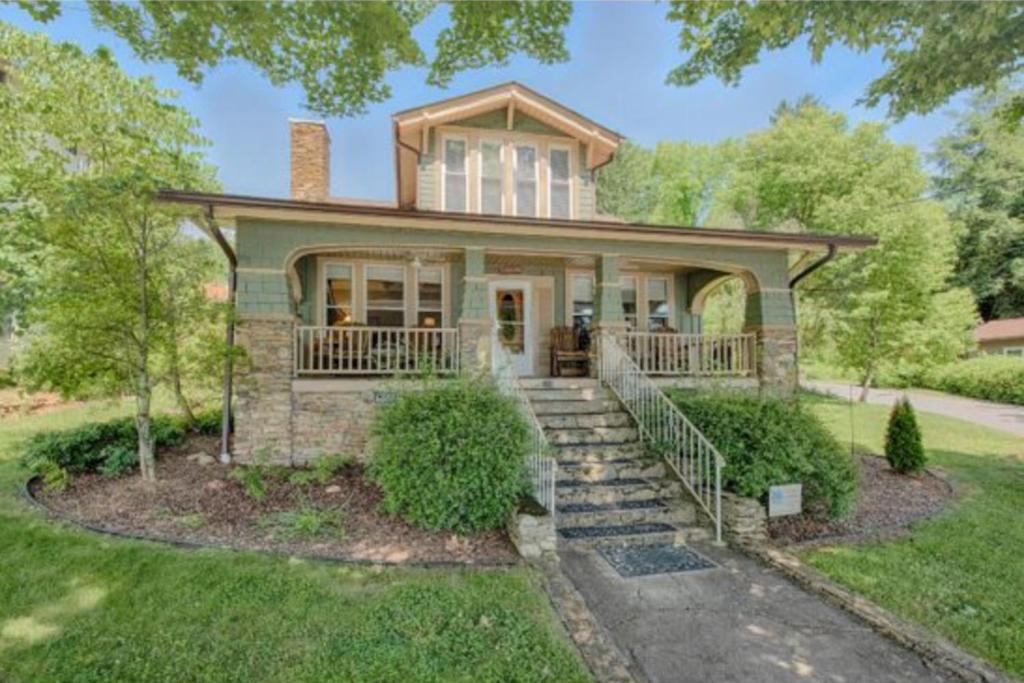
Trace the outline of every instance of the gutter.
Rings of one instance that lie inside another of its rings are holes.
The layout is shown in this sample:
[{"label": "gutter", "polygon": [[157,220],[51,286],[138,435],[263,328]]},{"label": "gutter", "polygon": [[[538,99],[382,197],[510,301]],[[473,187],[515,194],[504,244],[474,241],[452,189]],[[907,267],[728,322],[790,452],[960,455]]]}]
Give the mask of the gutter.
[{"label": "gutter", "polygon": [[230,435],[232,430],[231,417],[232,386],[233,378],[233,353],[235,334],[234,318],[237,281],[237,257],[233,249],[221,231],[214,218],[214,207],[212,203],[207,205],[205,213],[207,228],[228,260],[229,265],[228,288],[228,300],[229,308],[226,325],[226,348],[223,384],[222,407],[221,450],[219,457],[221,463],[229,464],[231,460],[230,443]]},{"label": "gutter", "polygon": [[830,261],[833,260],[837,253],[837,247],[835,243],[829,243],[827,249],[827,253],[823,256],[809,265],[804,269],[790,279],[789,284],[790,290],[794,289],[799,282],[812,273]]}]

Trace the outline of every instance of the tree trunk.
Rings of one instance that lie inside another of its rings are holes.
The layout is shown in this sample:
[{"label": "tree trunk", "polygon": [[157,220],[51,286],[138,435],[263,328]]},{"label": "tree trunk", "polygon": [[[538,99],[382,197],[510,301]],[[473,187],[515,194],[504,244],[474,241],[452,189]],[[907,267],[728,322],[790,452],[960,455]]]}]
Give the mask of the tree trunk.
[{"label": "tree trunk", "polygon": [[138,437],[138,452],[141,476],[145,482],[156,482],[154,447],[151,425],[151,389],[148,369],[143,368],[139,376],[136,400],[136,422]]},{"label": "tree trunk", "polygon": [[869,369],[864,376],[861,385],[861,392],[859,396],[859,402],[866,402],[868,397],[871,384],[873,377],[873,369]]},{"label": "tree trunk", "polygon": [[179,357],[176,345],[171,349],[170,356],[170,373],[172,381],[172,385],[177,405],[185,421],[188,428],[194,428],[196,423],[196,419],[188,401],[183,392],[179,362]]}]

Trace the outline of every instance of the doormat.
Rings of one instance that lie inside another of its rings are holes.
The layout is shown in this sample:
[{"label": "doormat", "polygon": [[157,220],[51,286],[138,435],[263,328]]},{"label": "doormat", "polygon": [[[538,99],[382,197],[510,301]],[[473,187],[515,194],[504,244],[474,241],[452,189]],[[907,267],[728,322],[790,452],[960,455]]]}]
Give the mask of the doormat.
[{"label": "doormat", "polygon": [[669,544],[655,544],[612,547],[601,547],[597,550],[611,566],[624,578],[631,578],[650,575],[702,570],[717,567],[714,563],[688,547]]}]

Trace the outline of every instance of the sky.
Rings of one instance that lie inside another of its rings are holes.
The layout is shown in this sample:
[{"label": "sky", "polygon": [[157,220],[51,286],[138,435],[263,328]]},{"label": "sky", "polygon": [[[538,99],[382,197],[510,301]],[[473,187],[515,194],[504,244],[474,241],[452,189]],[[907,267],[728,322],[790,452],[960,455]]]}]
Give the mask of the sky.
[{"label": "sky", "polygon": [[[515,79],[647,147],[661,141],[715,142],[765,128],[772,110],[782,101],[813,93],[828,107],[846,113],[852,122],[885,120],[885,105],[871,110],[855,104],[869,82],[886,70],[877,52],[857,53],[839,47],[829,50],[820,64],[813,64],[805,44],[797,43],[784,50],[763,54],[761,62],[745,71],[738,87],[726,86],[712,77],[688,88],[665,84],[667,73],[685,59],[678,46],[678,27],[666,21],[667,3],[594,2],[577,4],[566,36],[570,61],[546,66],[524,57],[515,57],[507,67],[481,69],[458,74],[446,90],[426,85],[426,68],[405,68],[387,78],[394,94],[390,100],[370,106],[364,116],[326,119],[332,142],[332,195],[393,200],[395,179],[391,116],[394,112]],[[199,87],[179,77],[171,64],[141,62],[114,34],[94,28],[84,3],[66,3],[61,17],[46,25],[34,21],[22,10],[7,4],[0,5],[0,20],[30,31],[41,31],[56,40],[73,42],[90,51],[103,44],[112,50],[124,70],[135,76],[152,76],[158,85],[179,91],[178,102],[200,120],[200,132],[212,141],[207,158],[217,167],[224,192],[273,197],[288,196],[288,117],[317,118],[303,108],[304,94],[299,86],[275,87],[258,71],[241,62],[226,62],[209,72]],[[897,142],[914,145],[927,155],[936,139],[952,129],[951,111],[964,106],[963,95],[929,116],[912,116],[890,127],[890,137]],[[417,28],[416,36],[430,57],[435,38],[447,19],[442,9]]]}]

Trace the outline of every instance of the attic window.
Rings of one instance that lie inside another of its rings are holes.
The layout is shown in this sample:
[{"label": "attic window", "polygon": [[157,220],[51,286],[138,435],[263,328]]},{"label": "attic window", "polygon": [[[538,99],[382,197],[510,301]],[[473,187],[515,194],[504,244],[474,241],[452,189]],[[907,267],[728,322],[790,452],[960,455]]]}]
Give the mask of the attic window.
[{"label": "attic window", "polygon": [[504,158],[502,142],[497,140],[483,140],[480,144],[480,213],[499,215],[504,213]]},{"label": "attic window", "polygon": [[535,146],[519,144],[515,148],[515,215],[526,217],[534,217],[538,216],[537,167],[537,154]]},{"label": "attic window", "polygon": [[568,148],[551,147],[549,154],[549,191],[548,195],[549,207],[550,218],[571,219],[571,186],[570,153]]},{"label": "attic window", "polygon": [[445,138],[443,152],[443,179],[444,187],[443,192],[444,210],[467,212],[467,200],[468,196],[467,187],[468,178],[467,167],[467,141],[463,138]]}]

